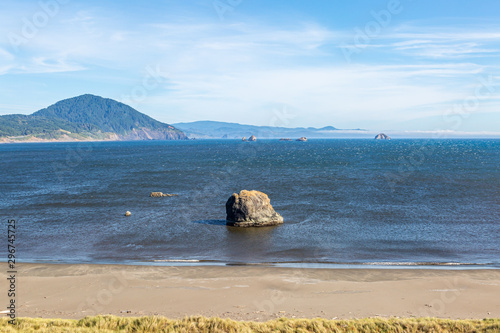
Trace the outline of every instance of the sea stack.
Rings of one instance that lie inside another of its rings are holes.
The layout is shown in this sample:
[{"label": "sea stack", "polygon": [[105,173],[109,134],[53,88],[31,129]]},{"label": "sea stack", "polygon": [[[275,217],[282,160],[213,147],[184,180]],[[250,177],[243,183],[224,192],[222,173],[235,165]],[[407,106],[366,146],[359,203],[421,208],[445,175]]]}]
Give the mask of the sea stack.
[{"label": "sea stack", "polygon": [[375,139],[380,140],[391,140],[391,138],[385,134],[383,133],[379,133],[381,134],[376,135]]},{"label": "sea stack", "polygon": [[272,226],[284,223],[283,222],[283,217],[275,211],[273,207],[271,206],[269,197],[263,192],[253,190],[253,191],[242,190],[239,194],[233,193],[226,203],[226,223],[228,226],[241,227],[249,227]]},{"label": "sea stack", "polygon": [[254,136],[256,135],[251,135],[253,136],[249,136],[251,137],[247,140],[250,141],[255,141],[258,139]]},{"label": "sea stack", "polygon": [[301,137],[295,141],[306,142],[307,140],[307,138],[305,137]]}]

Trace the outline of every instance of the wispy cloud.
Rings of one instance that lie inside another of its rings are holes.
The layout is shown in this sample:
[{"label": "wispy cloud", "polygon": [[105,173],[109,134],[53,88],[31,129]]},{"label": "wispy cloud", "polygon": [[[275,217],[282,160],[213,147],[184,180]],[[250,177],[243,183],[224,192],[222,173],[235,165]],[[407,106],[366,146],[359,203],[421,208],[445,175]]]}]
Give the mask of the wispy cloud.
[{"label": "wispy cloud", "polygon": [[[492,74],[498,77],[500,72],[496,60],[500,52],[500,35],[498,25],[443,26],[437,24],[394,24],[364,47],[351,64],[345,61],[339,46],[352,36],[352,30],[322,24],[310,18],[281,25],[272,18],[249,19],[238,22],[220,23],[214,13],[211,19],[199,15],[190,20],[142,18],[131,22],[118,14],[110,15],[104,4],[100,7],[75,6],[63,11],[33,39],[15,53],[6,39],[0,39],[0,77],[13,84],[20,73],[34,81],[55,77],[56,73],[68,73],[75,83],[86,80],[86,85],[69,84],[63,80],[58,82],[58,94],[95,92],[112,98],[121,99],[143,83],[146,66],[159,67],[163,74],[162,84],[147,93],[147,98],[130,102],[142,111],[166,122],[187,121],[206,119],[262,124],[269,124],[271,105],[286,104],[298,112],[289,126],[319,126],[329,124],[340,127],[368,127],[374,123],[389,123],[439,115],[447,108],[471,95],[479,77]],[[500,105],[493,95],[480,101],[488,113]],[[9,19],[0,26],[19,31],[19,23]],[[8,98],[7,93],[0,93],[0,98]],[[35,105],[34,110],[46,105]]]},{"label": "wispy cloud", "polygon": [[397,28],[385,38],[390,42],[386,45],[390,47],[395,51],[404,53],[405,55],[420,58],[447,58],[451,59],[456,58],[467,58],[471,59],[479,57],[490,57],[499,53],[500,49],[500,26],[491,24],[478,27],[470,27],[467,29],[460,29],[447,27],[431,26],[411,26],[405,25]]}]

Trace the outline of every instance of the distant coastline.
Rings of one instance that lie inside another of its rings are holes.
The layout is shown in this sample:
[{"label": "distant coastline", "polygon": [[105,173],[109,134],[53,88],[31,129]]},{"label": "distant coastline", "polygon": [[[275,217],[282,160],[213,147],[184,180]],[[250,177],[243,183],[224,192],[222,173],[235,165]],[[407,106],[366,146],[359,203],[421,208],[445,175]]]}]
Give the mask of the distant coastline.
[{"label": "distant coastline", "polygon": [[[392,138],[398,140],[409,140],[413,139],[426,140],[440,140],[451,139],[476,140],[487,139],[500,140],[500,133],[485,134],[481,136],[474,133],[461,132],[454,135],[438,136],[424,136],[417,132],[407,132],[400,136],[395,134]],[[8,137],[6,138],[0,138],[0,144],[17,144],[28,143],[32,144],[55,143],[86,143],[109,142],[133,142],[138,140],[103,139],[87,139],[83,140],[73,139],[44,139],[36,138],[17,140]],[[319,138],[318,137],[308,138],[308,140],[346,140],[350,139],[369,140],[373,140],[373,136],[370,132],[362,136],[352,136],[348,134],[344,136]],[[186,140],[214,140],[241,141],[241,139],[203,138],[190,138]],[[280,141],[280,138],[258,138],[260,141],[265,140]],[[139,140],[141,141],[169,141],[171,140]],[[296,141],[295,138],[289,141]]]},{"label": "distant coastline", "polygon": [[0,116],[0,143],[40,143],[63,142],[97,142],[155,140],[221,139],[239,139],[255,136],[258,140],[267,139],[278,139],[289,138],[294,141],[299,138],[316,139],[372,139],[377,135],[382,132],[394,139],[419,138],[417,139],[484,138],[500,138],[500,132],[464,132],[444,130],[430,131],[407,131],[384,129],[380,130],[352,129],[340,129],[333,126],[325,126],[320,128],[308,127],[290,127],[261,126],[215,121],[200,121],[170,124],[160,122],[120,102],[94,95],[87,94],[60,101],[46,108],[29,115],[14,114]]}]

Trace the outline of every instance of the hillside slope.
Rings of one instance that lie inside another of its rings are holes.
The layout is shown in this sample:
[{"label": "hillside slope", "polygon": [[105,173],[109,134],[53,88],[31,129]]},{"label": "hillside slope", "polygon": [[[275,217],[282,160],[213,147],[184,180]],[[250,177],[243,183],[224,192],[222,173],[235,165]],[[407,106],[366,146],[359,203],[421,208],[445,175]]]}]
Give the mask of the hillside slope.
[{"label": "hillside slope", "polygon": [[31,115],[12,115],[0,116],[0,141],[47,141],[70,140],[170,140],[187,139],[185,134],[171,125],[160,122],[136,110],[129,106],[114,100],[87,94],[58,102]]}]

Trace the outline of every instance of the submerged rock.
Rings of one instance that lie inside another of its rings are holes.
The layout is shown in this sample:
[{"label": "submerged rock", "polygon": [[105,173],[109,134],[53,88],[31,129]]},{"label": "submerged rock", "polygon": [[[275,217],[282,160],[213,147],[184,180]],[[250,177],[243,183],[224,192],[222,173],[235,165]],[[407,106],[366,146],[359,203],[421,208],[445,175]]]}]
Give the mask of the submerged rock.
[{"label": "submerged rock", "polygon": [[273,207],[271,206],[269,197],[265,193],[258,191],[252,191],[242,190],[239,194],[235,193],[229,198],[226,204],[226,224],[230,226],[241,227],[248,227],[271,226],[283,223],[283,217],[275,211]]},{"label": "submerged rock", "polygon": [[292,141],[292,139],[288,138],[280,138],[280,141]]},{"label": "submerged rock", "polygon": [[391,140],[391,138],[385,134],[383,133],[379,133],[381,134],[376,135],[375,139],[380,140]]},{"label": "submerged rock", "polygon": [[150,197],[167,197],[178,196],[178,194],[165,194],[161,192],[151,192]]}]

